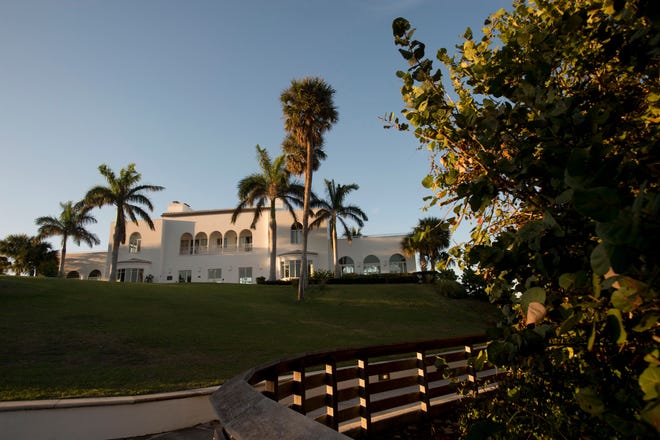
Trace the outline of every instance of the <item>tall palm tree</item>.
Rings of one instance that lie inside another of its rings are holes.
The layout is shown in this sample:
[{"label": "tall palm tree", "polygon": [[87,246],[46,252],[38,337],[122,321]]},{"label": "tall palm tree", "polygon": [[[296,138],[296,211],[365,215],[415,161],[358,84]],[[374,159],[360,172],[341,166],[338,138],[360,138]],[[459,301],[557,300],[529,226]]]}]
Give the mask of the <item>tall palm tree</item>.
[{"label": "tall palm tree", "polygon": [[98,169],[107,182],[107,186],[95,186],[88,191],[84,200],[86,204],[92,207],[100,207],[113,204],[116,208],[116,218],[113,239],[109,280],[112,282],[117,280],[117,263],[120,244],[124,244],[126,240],[126,223],[127,217],[137,225],[138,217],[145,221],[152,231],[155,227],[148,213],[138,205],[145,205],[150,212],[154,210],[151,201],[142,193],[161,191],[165,187],[153,185],[138,185],[142,176],[135,169],[135,164],[131,163],[127,167],[120,170],[119,178],[106,164],[100,165]]},{"label": "tall palm tree", "polygon": [[46,216],[37,218],[35,222],[39,229],[39,237],[61,236],[62,247],[61,248],[59,269],[58,273],[59,277],[64,277],[64,271],[67,248],[67,239],[72,238],[75,244],[80,245],[81,241],[91,246],[100,244],[98,237],[85,229],[86,225],[97,223],[97,220],[89,214],[90,207],[80,203],[75,204],[71,201],[59,204],[62,210],[59,217]]},{"label": "tall palm tree", "polygon": [[419,253],[421,270],[435,270],[437,263],[449,256],[445,250],[450,246],[450,234],[448,224],[437,217],[427,217],[419,220],[418,224],[413,231],[403,238],[401,244],[401,248],[404,253],[409,256]]},{"label": "tall palm tree", "polygon": [[[302,176],[306,170],[306,153],[305,149],[300,147],[290,134],[288,134],[282,143],[282,150],[286,156],[287,164],[287,169],[292,173],[298,176]],[[313,147],[313,154],[312,171],[314,172],[318,170],[321,162],[327,158],[327,155],[323,149],[323,145]]]},{"label": "tall palm tree", "polygon": [[257,156],[261,172],[252,174],[240,180],[238,187],[238,193],[239,203],[232,215],[231,222],[235,223],[238,217],[246,207],[251,206],[255,208],[251,228],[254,229],[262,214],[262,210],[267,203],[269,204],[269,247],[270,265],[269,280],[276,280],[277,227],[276,216],[276,200],[280,199],[291,214],[296,223],[297,219],[294,208],[302,206],[304,194],[304,186],[291,181],[291,174],[287,169],[285,154],[280,155],[273,161],[266,150],[257,145]]},{"label": "tall palm tree", "polygon": [[334,180],[325,180],[327,199],[317,199],[313,200],[312,207],[317,209],[314,221],[310,224],[310,228],[319,227],[324,220],[329,223],[333,256],[334,275],[337,279],[340,275],[339,267],[337,263],[338,259],[337,248],[337,222],[341,223],[344,229],[344,234],[350,241],[352,237],[351,231],[346,223],[344,219],[350,219],[362,227],[368,219],[367,215],[358,207],[354,205],[345,205],[346,197],[351,191],[358,190],[359,186],[353,183],[348,185],[336,184]]},{"label": "tall palm tree", "polygon": [[301,271],[298,289],[298,301],[304,300],[304,292],[308,282],[307,248],[309,225],[309,212],[311,196],[314,150],[323,146],[323,136],[338,119],[338,113],[333,102],[334,89],[326,83],[323,79],[315,77],[308,77],[300,80],[293,80],[289,88],[283,91],[280,97],[283,110],[285,129],[298,146],[305,151],[305,190],[303,208],[302,252]]}]

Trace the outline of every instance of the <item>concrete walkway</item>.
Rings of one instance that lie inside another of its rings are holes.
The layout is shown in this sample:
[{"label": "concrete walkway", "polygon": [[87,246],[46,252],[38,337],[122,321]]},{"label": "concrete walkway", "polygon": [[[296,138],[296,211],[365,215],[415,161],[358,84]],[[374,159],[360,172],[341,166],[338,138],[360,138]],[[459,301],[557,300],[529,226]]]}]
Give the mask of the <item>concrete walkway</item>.
[{"label": "concrete walkway", "polygon": [[214,429],[218,422],[213,422],[205,424],[201,424],[193,427],[175,431],[136,437],[132,437],[115,440],[214,440]]}]

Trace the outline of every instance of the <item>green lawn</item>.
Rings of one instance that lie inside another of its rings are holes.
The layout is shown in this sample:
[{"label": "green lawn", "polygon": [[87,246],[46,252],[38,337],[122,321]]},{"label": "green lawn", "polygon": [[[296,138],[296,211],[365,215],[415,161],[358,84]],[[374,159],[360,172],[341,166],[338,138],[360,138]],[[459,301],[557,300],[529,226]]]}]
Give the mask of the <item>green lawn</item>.
[{"label": "green lawn", "polygon": [[467,335],[481,332],[496,319],[498,312],[490,304],[469,300],[452,300],[440,296],[429,285],[313,286],[304,302],[298,304],[294,287],[284,286],[209,284],[130,284],[54,279],[35,279],[0,276],[0,400],[11,400],[140,394],[215,385],[252,366],[296,353]]}]

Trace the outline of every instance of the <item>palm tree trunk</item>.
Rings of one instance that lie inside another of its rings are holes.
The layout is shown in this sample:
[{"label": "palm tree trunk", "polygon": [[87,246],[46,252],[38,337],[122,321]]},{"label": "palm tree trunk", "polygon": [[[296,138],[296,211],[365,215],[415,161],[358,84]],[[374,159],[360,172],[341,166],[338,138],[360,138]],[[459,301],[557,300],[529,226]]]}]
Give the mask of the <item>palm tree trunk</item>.
[{"label": "palm tree trunk", "polygon": [[68,238],[66,234],[64,234],[62,240],[62,246],[60,258],[59,276],[60,278],[64,278],[65,259],[66,257],[66,243]]},{"label": "palm tree trunk", "polygon": [[307,149],[307,155],[305,177],[305,188],[303,208],[302,241],[301,272],[298,287],[298,301],[302,301],[304,298],[304,293],[307,286],[308,280],[307,247],[308,243],[309,217],[308,213],[312,183],[312,146],[310,142],[308,142]]},{"label": "palm tree trunk", "polygon": [[117,271],[118,259],[119,247],[122,240],[123,235],[125,235],[125,218],[123,214],[123,207],[118,206],[114,232],[113,237],[113,241],[111,257],[111,264],[109,278],[109,282],[117,282]]},{"label": "palm tree trunk", "polygon": [[277,241],[277,230],[276,215],[275,200],[271,198],[269,229],[270,241],[271,245],[270,254],[270,264],[269,281],[276,281],[276,263]]},{"label": "palm tree trunk", "polygon": [[337,217],[333,215],[331,226],[331,236],[333,256],[333,260],[334,278],[340,278],[340,273],[338,265],[338,260],[337,239],[336,218]]},{"label": "palm tree trunk", "polygon": [[117,279],[117,266],[118,262],[119,242],[119,229],[117,225],[115,225],[115,230],[113,236],[113,242],[111,256],[111,262],[109,278],[109,282],[115,282]]}]

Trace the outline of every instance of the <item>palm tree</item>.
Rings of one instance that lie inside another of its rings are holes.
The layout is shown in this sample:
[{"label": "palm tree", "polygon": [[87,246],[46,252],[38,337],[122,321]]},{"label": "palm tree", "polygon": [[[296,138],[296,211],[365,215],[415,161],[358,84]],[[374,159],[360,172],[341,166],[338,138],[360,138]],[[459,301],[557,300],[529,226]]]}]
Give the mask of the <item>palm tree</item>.
[{"label": "palm tree", "polygon": [[3,255],[9,264],[9,268],[13,271],[16,276],[20,275],[25,272],[29,272],[30,268],[29,257],[30,249],[32,245],[33,238],[25,234],[12,234],[14,235],[9,235],[0,241],[0,255]]},{"label": "palm tree", "polygon": [[235,223],[238,217],[247,206],[254,206],[254,216],[251,226],[253,230],[261,216],[263,207],[268,203],[270,216],[269,220],[270,266],[269,280],[276,280],[277,225],[276,218],[276,200],[280,199],[291,214],[295,222],[297,222],[294,206],[300,207],[303,203],[304,187],[297,183],[291,182],[291,173],[287,170],[285,153],[279,156],[272,162],[266,150],[257,145],[257,156],[261,172],[252,174],[242,179],[238,185],[238,193],[239,203],[232,215],[231,222]]},{"label": "palm tree", "polygon": [[293,80],[289,88],[283,91],[280,98],[283,109],[285,129],[298,146],[305,151],[305,190],[303,208],[302,252],[301,271],[298,289],[298,301],[304,300],[304,292],[308,282],[307,251],[309,224],[309,215],[314,157],[314,150],[323,146],[323,135],[338,119],[338,114],[333,102],[334,89],[327,84],[322,78],[308,77],[301,80]]},{"label": "palm tree", "polygon": [[450,246],[450,238],[449,225],[438,218],[434,217],[427,217],[419,220],[418,224],[411,233],[404,237],[401,243],[401,248],[404,253],[409,256],[419,253],[421,270],[426,271],[428,267],[430,270],[435,270],[437,263],[449,256],[444,250]]},{"label": "palm tree", "polygon": [[[290,172],[298,176],[302,176],[306,170],[306,151],[298,145],[291,135],[289,133],[282,143],[282,150],[286,156],[287,168]],[[327,157],[322,145],[313,148],[313,161],[312,170],[313,172],[317,171],[320,166],[321,161],[325,160]]]},{"label": "palm tree", "polygon": [[329,223],[333,256],[334,277],[340,277],[339,267],[337,263],[338,259],[337,250],[337,222],[339,221],[344,229],[344,234],[350,241],[352,237],[351,231],[346,223],[344,219],[350,219],[362,227],[368,219],[367,215],[358,207],[354,205],[345,205],[345,201],[348,194],[352,191],[359,189],[358,185],[353,183],[348,185],[335,184],[334,180],[330,180],[325,179],[326,191],[328,198],[324,200],[317,199],[313,201],[312,208],[319,208],[315,215],[314,221],[310,224],[310,228],[319,227],[324,220]]},{"label": "palm tree", "polygon": [[67,248],[67,242],[68,238],[72,238],[75,244],[79,246],[82,241],[91,246],[100,244],[100,241],[96,235],[86,230],[85,226],[89,224],[93,224],[98,221],[88,213],[91,207],[87,206],[80,202],[74,205],[72,201],[68,201],[65,203],[59,203],[62,210],[58,218],[49,216],[37,218],[35,222],[39,229],[39,237],[62,236],[62,245],[58,275],[64,278],[64,271]]},{"label": "palm tree", "polygon": [[41,274],[49,276],[55,275],[57,268],[57,253],[51,250],[51,244],[47,242],[42,241],[41,237],[32,237],[25,234],[10,235],[0,241],[0,253],[3,257],[3,264],[11,268],[16,276],[27,273],[31,276]]},{"label": "palm tree", "polygon": [[108,186],[95,186],[88,191],[84,200],[86,204],[92,207],[101,207],[107,205],[114,205],[117,211],[113,239],[109,280],[116,281],[117,275],[117,265],[119,245],[126,242],[126,219],[128,218],[137,225],[138,223],[137,217],[145,221],[152,231],[155,227],[148,213],[138,205],[144,205],[153,212],[152,202],[142,193],[146,191],[151,192],[161,191],[165,187],[152,185],[138,185],[142,175],[135,170],[135,164],[131,163],[127,167],[120,170],[119,178],[105,163],[99,166],[99,171],[106,179]]}]

